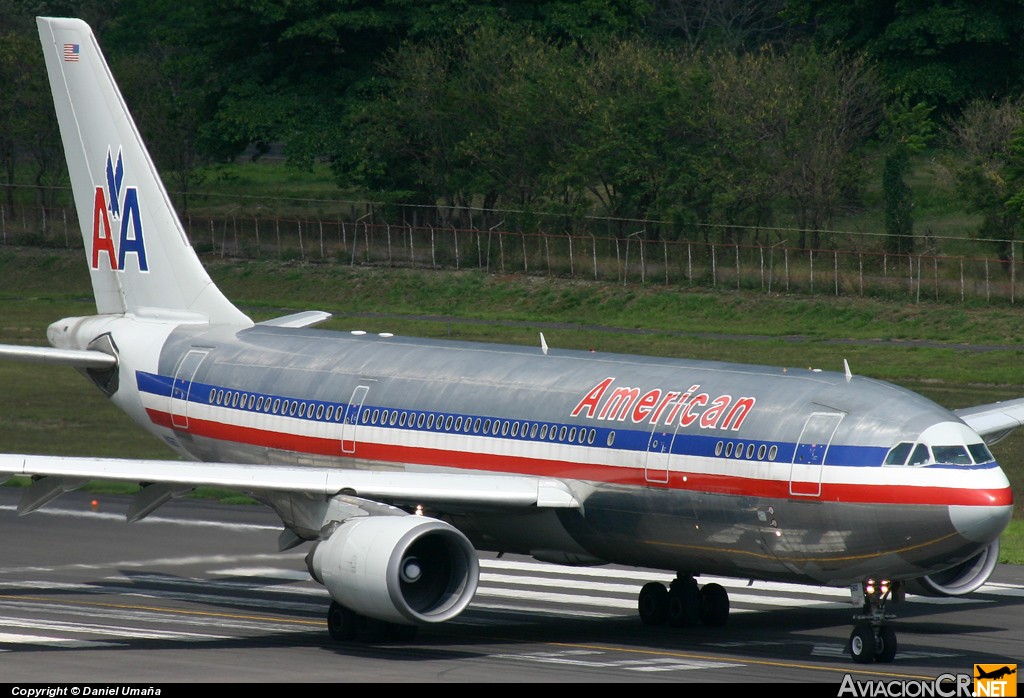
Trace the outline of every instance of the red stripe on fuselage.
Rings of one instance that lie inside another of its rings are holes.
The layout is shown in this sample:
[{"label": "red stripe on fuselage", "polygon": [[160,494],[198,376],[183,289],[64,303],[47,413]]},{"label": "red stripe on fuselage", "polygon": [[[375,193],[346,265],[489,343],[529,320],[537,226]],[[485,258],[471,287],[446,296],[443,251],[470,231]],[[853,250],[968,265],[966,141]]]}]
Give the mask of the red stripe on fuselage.
[{"label": "red stripe on fuselage", "polygon": [[822,483],[820,496],[814,497],[795,496],[789,494],[789,480],[768,480],[745,477],[685,472],[686,482],[675,476],[666,484],[647,482],[642,468],[627,467],[537,458],[374,443],[357,441],[355,453],[342,453],[340,439],[298,435],[198,419],[189,416],[187,430],[172,426],[170,413],[147,408],[151,421],[156,425],[210,439],[301,453],[385,463],[403,463],[481,471],[572,479],[610,484],[654,487],[737,496],[852,503],[958,506],[1009,506],[1014,502],[1010,488],[992,489],[950,488],[929,486]]}]

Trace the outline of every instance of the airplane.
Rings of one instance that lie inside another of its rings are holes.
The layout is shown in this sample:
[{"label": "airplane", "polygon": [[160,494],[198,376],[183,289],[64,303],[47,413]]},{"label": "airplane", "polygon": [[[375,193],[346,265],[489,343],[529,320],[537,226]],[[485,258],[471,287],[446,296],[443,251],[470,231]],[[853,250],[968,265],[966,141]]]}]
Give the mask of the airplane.
[{"label": "airplane", "polygon": [[1016,673],[1016,668],[1011,668],[1008,666],[1004,666],[990,672],[986,672],[978,667],[976,679],[993,679],[997,680]]},{"label": "airplane", "polygon": [[75,366],[121,410],[186,460],[165,461],[6,454],[0,457],[0,474],[32,477],[18,507],[25,514],[95,478],[139,483],[126,517],[134,522],[198,485],[235,488],[272,507],[282,521],[281,550],[309,542],[308,572],[330,592],[327,628],[333,639],[413,638],[418,627],[455,619],[471,603],[478,584],[479,552],[527,554],[541,561],[577,565],[622,564],[674,572],[672,584],[646,583],[637,595],[640,621],[651,626],[723,626],[729,617],[729,593],[719,583],[697,584],[700,574],[849,588],[856,615],[847,651],[856,663],[892,662],[898,646],[887,605],[911,592],[956,597],[977,590],[991,575],[1014,502],[1009,482],[987,446],[1024,422],[1024,399],[951,412],[908,390],[850,372],[799,371],[773,367],[564,350],[548,347],[510,346],[315,329],[329,314],[313,310],[255,323],[227,299],[208,276],[185,233],[90,28],[78,19],[38,18],[38,26],[64,145],[96,304],[96,315],[61,319],[47,329],[48,347],[0,346],[0,358]]}]

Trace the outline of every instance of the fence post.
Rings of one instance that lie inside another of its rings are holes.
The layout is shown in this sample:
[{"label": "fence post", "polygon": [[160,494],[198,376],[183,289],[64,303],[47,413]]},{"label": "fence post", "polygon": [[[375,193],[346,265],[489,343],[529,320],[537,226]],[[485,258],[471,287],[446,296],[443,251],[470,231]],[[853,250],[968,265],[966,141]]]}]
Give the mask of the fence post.
[{"label": "fence post", "polygon": [[713,282],[713,287],[717,287],[717,277],[716,258],[715,247],[714,243],[710,243],[711,249],[712,276]]},{"label": "fence post", "polygon": [[665,278],[665,282],[666,286],[669,285],[669,268],[667,246],[667,241],[663,240],[664,260]]},{"label": "fence post", "polygon": [[790,287],[790,275],[788,261],[788,248],[784,248],[785,279],[786,285],[786,290],[788,294]]},{"label": "fence post", "polygon": [[859,287],[860,295],[863,296],[864,292],[863,264],[863,252],[859,252]]},{"label": "fence post", "polygon": [[834,272],[835,294],[838,298],[839,295],[839,283],[838,260],[838,251],[834,249]]},{"label": "fence post", "polygon": [[428,227],[430,231],[431,251],[431,255],[432,269],[437,269],[436,255],[436,251],[435,232],[432,226],[428,222]]},{"label": "fence post", "polygon": [[574,279],[575,277],[574,259],[573,248],[573,238],[571,233],[568,233],[567,236],[569,249],[570,267],[570,277]]},{"label": "fence post", "polygon": [[412,268],[415,268],[415,260],[414,239],[413,228],[411,224],[408,225],[409,233],[410,259],[410,261]]},{"label": "fence post", "polygon": [[528,253],[526,241],[527,234],[519,230],[523,253],[524,275],[528,275]]},{"label": "fence post", "polygon": [[63,227],[65,240],[65,244],[66,248],[70,248],[70,243],[68,235],[67,218],[67,208],[62,208]]},{"label": "fence post", "polygon": [[692,254],[691,243],[687,240],[687,276],[691,286],[693,282],[692,263]]},{"label": "fence post", "polygon": [[960,260],[960,278],[961,300],[962,304],[965,300],[965,289],[963,263],[963,257]]},{"label": "fence post", "polygon": [[735,246],[736,272],[736,284],[737,290],[740,290],[740,261],[739,246],[738,241]]},{"label": "fence post", "polygon": [[762,292],[765,288],[765,267],[763,250],[763,246],[759,245],[760,261],[760,281]]},{"label": "fence post", "polygon": [[1011,304],[1015,304],[1015,245],[1011,240],[1010,244],[1011,250],[1010,285]]},{"label": "fence post", "polygon": [[596,237],[591,232],[592,242],[592,255],[593,261],[594,277],[595,281],[598,280],[598,270],[596,248]]},{"label": "fence post", "polygon": [[324,246],[323,229],[323,225],[322,220],[318,219],[319,233],[320,241],[320,256],[321,260],[324,259]]},{"label": "fence post", "polygon": [[917,288],[916,295],[916,303],[920,304],[921,282],[921,275],[922,255],[919,255],[918,260]]},{"label": "fence post", "polygon": [[938,301],[939,297],[938,275],[937,270],[937,257],[933,257],[933,275],[935,294],[935,300]]},{"label": "fence post", "polygon": [[988,259],[986,256],[985,261],[985,276],[986,294],[986,298],[987,302],[990,302],[991,296],[989,276],[989,268]]},{"label": "fence post", "polygon": [[256,256],[258,260],[260,257],[260,249],[259,226],[259,218],[255,216],[254,217],[255,238],[256,242]]},{"label": "fence post", "polygon": [[454,241],[455,254],[456,264],[456,270],[459,270],[460,265],[458,243],[458,236],[456,228],[453,225],[452,229]]},{"label": "fence post", "polygon": [[645,263],[644,244],[644,240],[638,236],[638,245],[640,249],[641,269],[641,284],[645,284],[646,282],[645,274],[646,270]]},{"label": "fence post", "polygon": [[813,295],[814,289],[814,275],[813,254],[814,252],[812,248],[809,252],[809,269],[810,291]]},{"label": "fence post", "polygon": [[388,266],[393,267],[392,240],[390,232],[390,224],[385,221],[387,243],[388,255]]}]

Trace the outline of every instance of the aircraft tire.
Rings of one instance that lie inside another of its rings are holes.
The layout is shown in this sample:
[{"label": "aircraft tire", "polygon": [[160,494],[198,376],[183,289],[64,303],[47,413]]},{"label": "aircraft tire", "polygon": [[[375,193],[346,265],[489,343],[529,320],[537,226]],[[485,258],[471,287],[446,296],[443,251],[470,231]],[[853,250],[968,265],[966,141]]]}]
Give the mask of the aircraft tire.
[{"label": "aircraft tire", "polygon": [[859,625],[853,629],[850,637],[849,648],[850,655],[854,662],[861,664],[866,664],[875,661],[876,657],[876,643],[874,631],[869,625]]},{"label": "aircraft tire", "polygon": [[410,642],[416,639],[418,631],[418,626],[412,625],[407,625],[393,623],[389,624],[388,635],[390,640],[401,642]]},{"label": "aircraft tire", "polygon": [[686,627],[694,625],[700,620],[701,598],[696,582],[692,578],[675,580],[668,594],[668,624],[673,627]]},{"label": "aircraft tire", "polygon": [[360,622],[359,614],[332,600],[327,615],[327,623],[330,636],[335,641],[350,641],[355,639],[358,633]]},{"label": "aircraft tire", "polygon": [[880,663],[889,663],[893,661],[897,651],[897,641],[895,632],[891,628],[883,626],[879,631],[877,640],[875,660]]},{"label": "aircraft tire", "polygon": [[638,613],[644,625],[651,626],[658,626],[663,625],[668,621],[669,609],[669,592],[665,585],[659,582],[651,582],[643,585],[638,598]]},{"label": "aircraft tire", "polygon": [[706,627],[720,627],[726,625],[730,609],[728,594],[725,588],[716,583],[710,583],[703,586],[700,591],[700,620]]}]

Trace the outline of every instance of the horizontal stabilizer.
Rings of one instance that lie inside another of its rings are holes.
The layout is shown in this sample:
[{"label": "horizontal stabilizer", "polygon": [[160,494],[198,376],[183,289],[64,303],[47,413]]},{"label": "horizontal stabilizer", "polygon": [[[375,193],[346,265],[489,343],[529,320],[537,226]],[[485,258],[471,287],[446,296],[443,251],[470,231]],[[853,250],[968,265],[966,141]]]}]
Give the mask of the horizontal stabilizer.
[{"label": "horizontal stabilizer", "polygon": [[304,311],[257,323],[258,325],[296,329],[307,328],[321,323],[331,318],[333,314],[323,311]]},{"label": "horizontal stabilizer", "polygon": [[[461,508],[494,509],[538,507],[547,508],[580,508],[580,503],[564,483],[555,479],[530,476],[478,475],[340,470],[313,467],[67,457],[0,454],[0,478],[4,474],[57,477],[71,481],[97,479],[188,486],[205,485],[247,492],[260,491],[293,492],[331,496],[341,493],[355,497],[415,505],[420,504],[437,506],[458,504]],[[139,511],[149,510],[148,501],[139,503]]]},{"label": "horizontal stabilizer", "polygon": [[114,367],[117,363],[116,357],[99,351],[67,349],[13,345],[0,345],[0,360],[7,360],[54,365],[63,365],[78,368],[105,369]]}]

